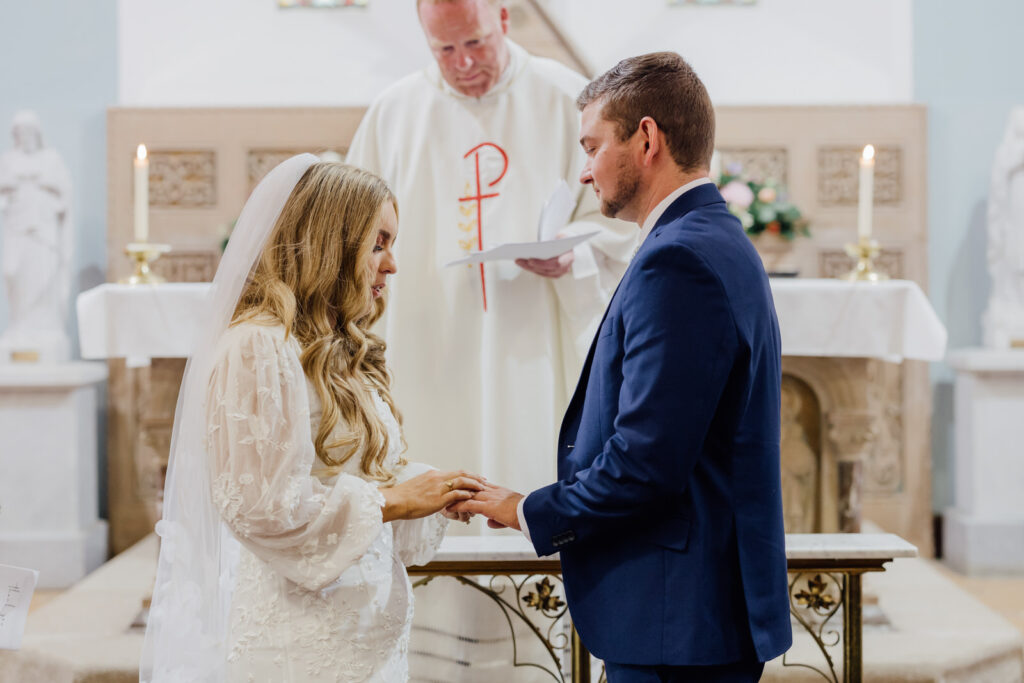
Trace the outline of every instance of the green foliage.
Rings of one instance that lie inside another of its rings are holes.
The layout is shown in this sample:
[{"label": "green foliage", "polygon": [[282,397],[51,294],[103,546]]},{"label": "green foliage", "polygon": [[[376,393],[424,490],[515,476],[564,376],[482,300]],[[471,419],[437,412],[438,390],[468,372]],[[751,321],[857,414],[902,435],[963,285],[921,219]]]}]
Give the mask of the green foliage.
[{"label": "green foliage", "polygon": [[730,212],[738,218],[747,234],[753,236],[766,232],[777,234],[789,240],[799,236],[809,236],[808,222],[797,207],[789,201],[784,187],[770,179],[764,182],[747,179],[738,170],[734,172],[723,172],[719,180],[718,186],[726,200]]}]

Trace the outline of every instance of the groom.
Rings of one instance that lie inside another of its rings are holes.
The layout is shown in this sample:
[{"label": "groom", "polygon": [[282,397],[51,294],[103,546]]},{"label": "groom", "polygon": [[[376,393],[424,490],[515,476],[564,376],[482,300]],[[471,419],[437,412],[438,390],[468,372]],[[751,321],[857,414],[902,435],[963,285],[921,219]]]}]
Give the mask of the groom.
[{"label": "groom", "polygon": [[791,643],[780,483],[780,338],[769,283],[756,252],[707,175],[714,144],[714,112],[706,89],[688,64],[675,53],[655,53],[625,60],[587,86],[577,101],[583,115],[580,141],[588,157],[580,182],[592,185],[606,216],[634,221],[641,227],[638,250],[607,310],[562,423],[558,446],[558,481],[526,496],[495,486],[457,507],[489,517],[491,525],[523,529],[540,556],[560,552],[566,593],[574,622],[585,645],[606,663],[610,683],[658,681],[757,681],[765,662],[785,652]]}]

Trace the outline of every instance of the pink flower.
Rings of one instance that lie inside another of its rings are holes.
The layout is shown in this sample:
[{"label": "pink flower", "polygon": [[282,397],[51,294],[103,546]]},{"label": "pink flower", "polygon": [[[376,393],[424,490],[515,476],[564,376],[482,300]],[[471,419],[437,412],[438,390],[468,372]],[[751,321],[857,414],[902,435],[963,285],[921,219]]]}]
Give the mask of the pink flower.
[{"label": "pink flower", "polygon": [[733,180],[721,188],[721,193],[726,202],[746,210],[754,200],[754,193],[745,182]]},{"label": "pink flower", "polygon": [[776,200],[777,196],[776,190],[771,187],[762,187],[758,193],[758,198],[761,202],[770,204]]}]

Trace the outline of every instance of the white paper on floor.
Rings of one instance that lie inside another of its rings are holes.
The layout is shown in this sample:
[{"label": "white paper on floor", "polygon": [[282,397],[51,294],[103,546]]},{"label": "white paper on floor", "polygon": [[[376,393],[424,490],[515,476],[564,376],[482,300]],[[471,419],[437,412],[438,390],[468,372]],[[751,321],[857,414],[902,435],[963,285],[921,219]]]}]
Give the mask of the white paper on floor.
[{"label": "white paper on floor", "polygon": [[37,570],[4,565],[0,565],[0,649],[16,650],[20,648],[24,633],[30,602],[39,577]]}]

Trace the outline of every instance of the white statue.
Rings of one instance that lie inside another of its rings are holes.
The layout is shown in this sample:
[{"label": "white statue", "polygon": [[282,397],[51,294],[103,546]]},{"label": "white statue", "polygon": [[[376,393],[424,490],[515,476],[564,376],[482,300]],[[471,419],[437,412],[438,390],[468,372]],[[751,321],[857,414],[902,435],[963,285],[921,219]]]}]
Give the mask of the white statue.
[{"label": "white statue", "polygon": [[47,362],[67,361],[70,357],[70,342],[66,327],[70,291],[72,234],[70,216],[70,179],[66,166],[56,151],[44,146],[40,124],[34,112],[23,111],[15,115],[12,125],[13,149],[0,155],[0,215],[2,270],[9,306],[8,328],[0,335],[0,363],[21,360]]},{"label": "white statue", "polygon": [[1024,107],[1017,107],[1012,110],[1002,144],[997,151],[993,168],[988,210],[988,261],[992,284],[990,299],[983,323],[986,346],[1000,348],[1024,345]]}]

